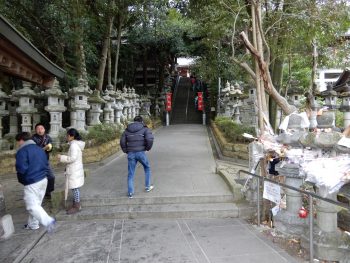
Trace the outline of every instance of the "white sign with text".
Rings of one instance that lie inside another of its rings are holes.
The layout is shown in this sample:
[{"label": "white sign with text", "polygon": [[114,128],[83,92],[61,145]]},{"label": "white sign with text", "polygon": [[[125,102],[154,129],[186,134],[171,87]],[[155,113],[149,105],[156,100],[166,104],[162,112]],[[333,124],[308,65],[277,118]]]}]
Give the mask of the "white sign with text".
[{"label": "white sign with text", "polygon": [[267,199],[275,203],[279,204],[281,199],[281,195],[280,191],[281,189],[279,185],[269,182],[265,181],[264,184],[263,198]]}]

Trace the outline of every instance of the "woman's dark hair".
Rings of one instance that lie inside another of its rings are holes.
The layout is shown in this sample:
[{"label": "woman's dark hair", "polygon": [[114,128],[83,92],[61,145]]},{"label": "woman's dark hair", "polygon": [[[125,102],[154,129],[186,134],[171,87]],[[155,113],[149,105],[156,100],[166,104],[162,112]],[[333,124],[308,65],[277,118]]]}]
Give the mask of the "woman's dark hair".
[{"label": "woman's dark hair", "polygon": [[76,140],[82,140],[82,139],[79,133],[76,129],[72,128],[67,131],[67,135],[71,136],[72,137]]}]

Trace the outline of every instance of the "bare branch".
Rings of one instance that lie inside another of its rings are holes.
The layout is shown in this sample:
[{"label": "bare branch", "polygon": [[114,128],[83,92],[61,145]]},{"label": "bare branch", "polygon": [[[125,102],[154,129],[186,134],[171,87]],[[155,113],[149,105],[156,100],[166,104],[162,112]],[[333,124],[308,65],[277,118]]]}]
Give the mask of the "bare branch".
[{"label": "bare branch", "polygon": [[261,79],[263,80],[264,86],[265,91],[271,96],[286,114],[290,114],[296,110],[296,108],[288,103],[286,99],[278,93],[278,91],[274,88],[269,71],[268,66],[265,61],[264,61],[262,56],[255,47],[251,44],[246,35],[245,32],[240,32],[240,36],[244,43],[247,48],[253,56],[256,61],[257,61],[261,74]]}]

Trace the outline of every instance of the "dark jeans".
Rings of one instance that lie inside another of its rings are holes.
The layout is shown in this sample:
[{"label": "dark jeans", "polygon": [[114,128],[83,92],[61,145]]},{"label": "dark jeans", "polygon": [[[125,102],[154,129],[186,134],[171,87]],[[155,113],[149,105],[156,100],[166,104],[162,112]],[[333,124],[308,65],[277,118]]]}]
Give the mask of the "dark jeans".
[{"label": "dark jeans", "polygon": [[129,152],[128,155],[128,193],[133,195],[134,191],[134,186],[133,181],[137,162],[139,162],[143,165],[145,174],[145,186],[146,188],[150,187],[151,174],[149,162],[145,152],[141,151],[142,152]]}]

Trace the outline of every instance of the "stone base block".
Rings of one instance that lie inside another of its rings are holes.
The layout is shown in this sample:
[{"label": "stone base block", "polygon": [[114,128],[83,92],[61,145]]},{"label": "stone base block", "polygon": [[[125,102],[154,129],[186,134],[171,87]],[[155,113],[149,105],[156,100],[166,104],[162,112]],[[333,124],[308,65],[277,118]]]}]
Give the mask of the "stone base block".
[{"label": "stone base block", "polygon": [[[350,262],[346,260],[349,258],[350,251],[350,236],[340,231],[332,232],[328,233],[321,230],[316,226],[315,226],[313,234],[313,240],[314,256],[316,259],[328,261],[336,261],[341,263]],[[309,230],[304,232],[306,233],[301,236],[301,246],[306,249],[310,251],[309,238]]]},{"label": "stone base block", "polygon": [[289,236],[297,236],[299,237],[305,231],[305,227],[308,227],[308,218],[301,218],[297,215],[285,210],[281,210],[274,218],[274,225],[276,229],[277,230],[282,233]]},{"label": "stone base block", "polygon": [[[0,218],[0,231],[1,236],[0,237],[1,239],[5,239],[11,236],[15,231],[11,215],[7,214]],[[1,234],[2,231],[3,234]]]}]

